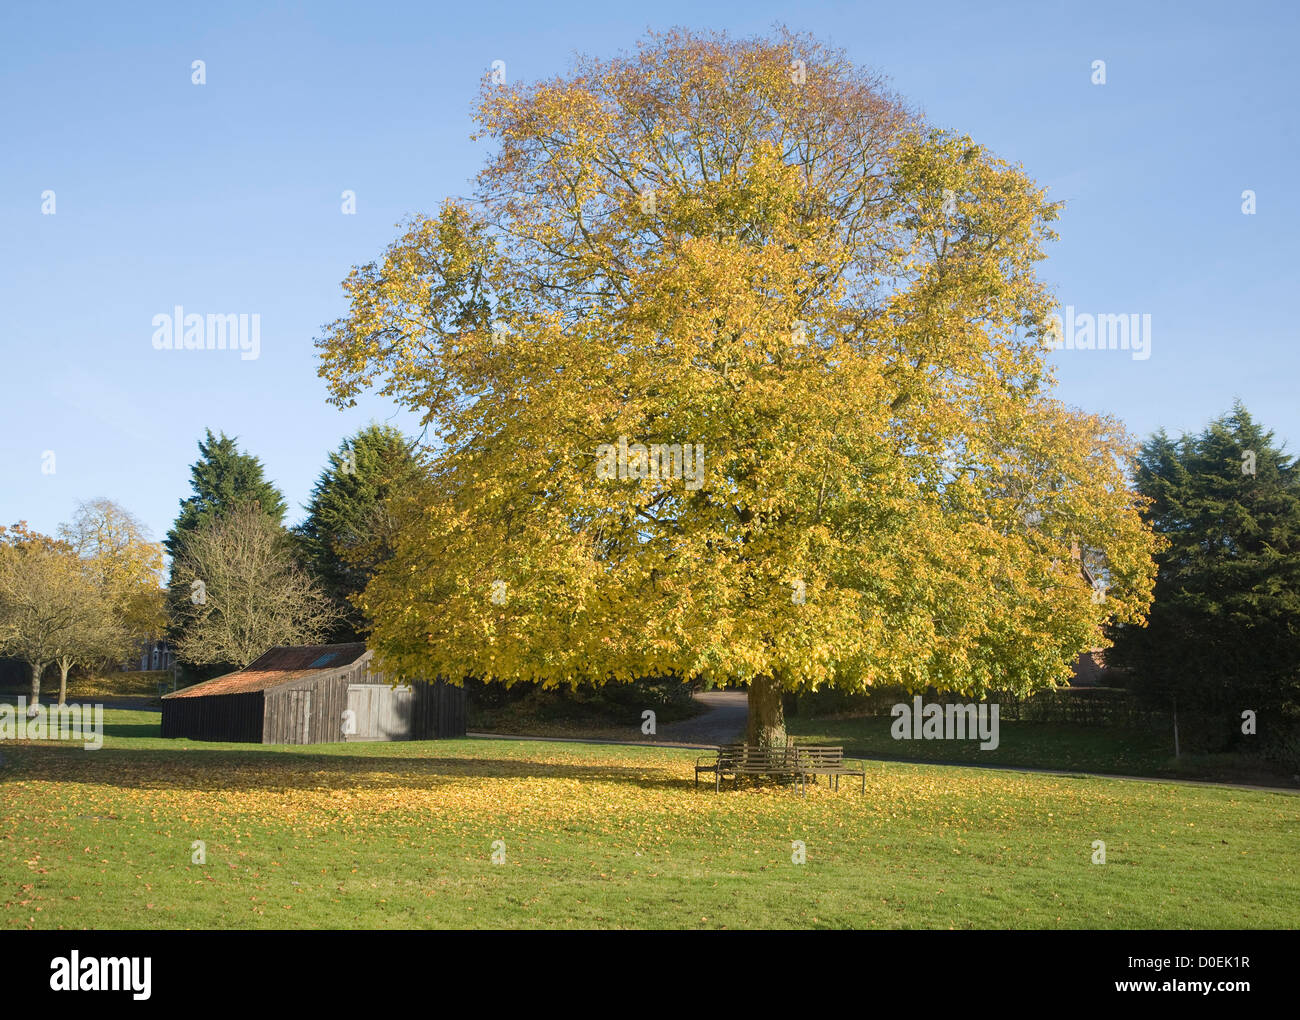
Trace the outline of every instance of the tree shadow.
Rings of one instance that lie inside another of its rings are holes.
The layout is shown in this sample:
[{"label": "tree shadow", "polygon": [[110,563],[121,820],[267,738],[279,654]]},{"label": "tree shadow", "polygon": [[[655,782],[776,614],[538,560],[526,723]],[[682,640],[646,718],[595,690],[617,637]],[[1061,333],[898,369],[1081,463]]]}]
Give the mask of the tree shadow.
[{"label": "tree shadow", "polygon": [[141,738],[158,738],[162,735],[159,722],[145,723],[111,722],[105,721],[103,728],[103,736],[108,736],[140,739]]},{"label": "tree shadow", "polygon": [[533,761],[525,758],[386,755],[322,754],[307,752],[207,749],[190,744],[159,750],[105,747],[92,751],[83,750],[79,743],[9,745],[8,778],[15,778],[14,767],[26,778],[58,782],[93,783],[125,789],[253,792],[297,790],[425,789],[472,779],[570,779],[628,784],[647,790],[689,787],[692,782],[666,767]]}]

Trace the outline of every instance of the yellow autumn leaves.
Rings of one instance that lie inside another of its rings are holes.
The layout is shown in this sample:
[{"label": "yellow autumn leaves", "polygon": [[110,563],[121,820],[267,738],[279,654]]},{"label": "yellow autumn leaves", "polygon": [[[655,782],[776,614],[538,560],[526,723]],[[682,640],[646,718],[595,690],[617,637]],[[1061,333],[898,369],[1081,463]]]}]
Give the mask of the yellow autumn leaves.
[{"label": "yellow autumn leaves", "polygon": [[[769,677],[788,687],[939,684],[971,695],[995,686],[1026,690],[1062,679],[1079,650],[1104,643],[1104,621],[1139,622],[1150,598],[1152,541],[1124,477],[1130,443],[1115,423],[1072,412],[1051,399],[1042,334],[1051,299],[1034,273],[1057,210],[1027,176],[966,138],[929,130],[840,54],[797,36],[742,42],[679,33],[653,38],[635,57],[583,62],[568,79],[485,92],[478,120],[499,149],[481,173],[479,198],[414,221],[379,263],[357,268],[346,283],[352,309],[321,338],[322,373],[340,404],[372,385],[420,413],[439,439],[428,486],[394,510],[402,524],[393,559],[362,596],[379,656],[398,672],[560,683],[672,672],[727,682]],[[633,443],[690,444],[703,451],[706,483],[696,491],[675,480],[609,480],[596,471],[596,450],[625,436]],[[1099,601],[1069,553],[1073,544],[1108,587]],[[796,54],[808,68],[803,85],[787,73]]]}]

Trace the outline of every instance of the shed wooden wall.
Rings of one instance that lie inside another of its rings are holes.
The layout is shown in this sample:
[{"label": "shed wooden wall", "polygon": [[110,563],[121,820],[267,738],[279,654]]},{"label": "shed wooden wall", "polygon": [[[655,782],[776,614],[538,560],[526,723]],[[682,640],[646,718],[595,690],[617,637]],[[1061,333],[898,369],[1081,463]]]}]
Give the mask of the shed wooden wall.
[{"label": "shed wooden wall", "polygon": [[[277,744],[331,743],[358,740],[433,739],[463,737],[466,731],[466,690],[443,682],[413,682],[409,695],[392,693],[384,674],[371,670],[369,654],[355,663],[259,692],[163,700],[163,737]],[[383,685],[383,690],[353,692],[357,715],[355,736],[343,734],[344,711],[349,707],[349,685]],[[311,704],[304,717],[307,697]]]},{"label": "shed wooden wall", "polygon": [[[347,707],[347,684],[356,671],[350,666],[346,670],[326,672],[317,677],[309,677],[267,690],[263,728],[259,740],[269,744],[293,744],[343,742],[343,713]],[[311,699],[306,738],[303,739],[302,694],[308,693]]]},{"label": "shed wooden wall", "polygon": [[413,707],[413,732],[416,739],[440,739],[464,737],[466,733],[466,692],[463,686],[457,687],[442,681],[432,683],[420,683],[415,685]]},{"label": "shed wooden wall", "polygon": [[[412,684],[413,692],[411,715],[411,739],[441,739],[463,737],[466,732],[466,692],[463,686],[458,687],[441,680],[435,682],[419,681]],[[363,683],[387,683],[388,679],[384,673],[371,668],[366,657]]]},{"label": "shed wooden wall", "polygon": [[198,740],[238,742],[262,742],[263,720],[263,691],[192,698],[164,699],[162,703],[162,734],[164,738],[182,737]]}]

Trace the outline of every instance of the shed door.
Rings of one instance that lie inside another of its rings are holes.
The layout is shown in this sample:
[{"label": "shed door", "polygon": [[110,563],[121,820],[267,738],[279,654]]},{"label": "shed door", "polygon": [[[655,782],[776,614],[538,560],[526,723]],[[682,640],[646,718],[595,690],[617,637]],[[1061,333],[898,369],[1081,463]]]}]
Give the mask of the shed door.
[{"label": "shed door", "polygon": [[307,744],[311,742],[311,690],[295,690],[288,692],[288,713],[289,743]]},{"label": "shed door", "polygon": [[344,735],[345,741],[364,741],[376,739],[373,735],[374,709],[372,705],[374,688],[368,685],[349,684],[347,692],[347,708],[351,714],[347,721],[349,726]]},{"label": "shed door", "polygon": [[352,722],[355,732],[344,739],[351,741],[380,741],[409,739],[411,732],[412,692],[409,686],[393,688],[386,685],[349,684],[348,689],[348,708],[353,713]]}]

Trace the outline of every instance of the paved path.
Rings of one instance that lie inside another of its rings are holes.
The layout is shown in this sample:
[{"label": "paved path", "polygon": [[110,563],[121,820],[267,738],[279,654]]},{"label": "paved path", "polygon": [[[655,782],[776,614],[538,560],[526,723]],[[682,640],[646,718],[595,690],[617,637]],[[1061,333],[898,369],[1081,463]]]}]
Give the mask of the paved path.
[{"label": "paved path", "polygon": [[656,746],[701,749],[712,749],[718,745],[738,740],[744,733],[748,720],[747,696],[745,692],[722,691],[696,693],[693,698],[707,710],[688,720],[661,725],[656,735],[642,740],[626,740],[603,738],[524,736],[478,732],[469,732],[467,736],[477,738],[566,742],[631,746]]},{"label": "paved path", "polygon": [[[77,697],[68,699],[67,705],[80,705],[92,708],[95,704],[101,705],[105,710],[116,709],[161,713],[161,706],[156,703],[152,704],[142,700],[103,698],[105,699]],[[57,695],[52,699],[42,698],[40,704],[46,708],[57,707]],[[0,696],[0,703],[16,704],[16,695]]]},{"label": "paved path", "polygon": [[656,742],[678,742],[714,745],[732,742],[742,737],[748,723],[748,697],[745,691],[708,691],[694,694],[694,701],[707,707],[708,711],[693,718],[660,726]]},{"label": "paved path", "polygon": [[[94,700],[88,704],[100,704],[106,709],[118,709],[147,712],[161,713],[161,706],[157,704],[151,704],[138,701],[117,700],[111,699]],[[70,700],[69,704],[75,703]],[[84,701],[78,703],[88,703]]]},{"label": "paved path", "polygon": [[662,740],[624,740],[605,738],[583,737],[534,736],[514,734],[505,734],[471,731],[466,734],[466,738],[479,739],[530,742],[544,742],[573,743],[637,747],[657,747],[677,749],[716,750],[716,745],[710,744],[675,743]]}]

